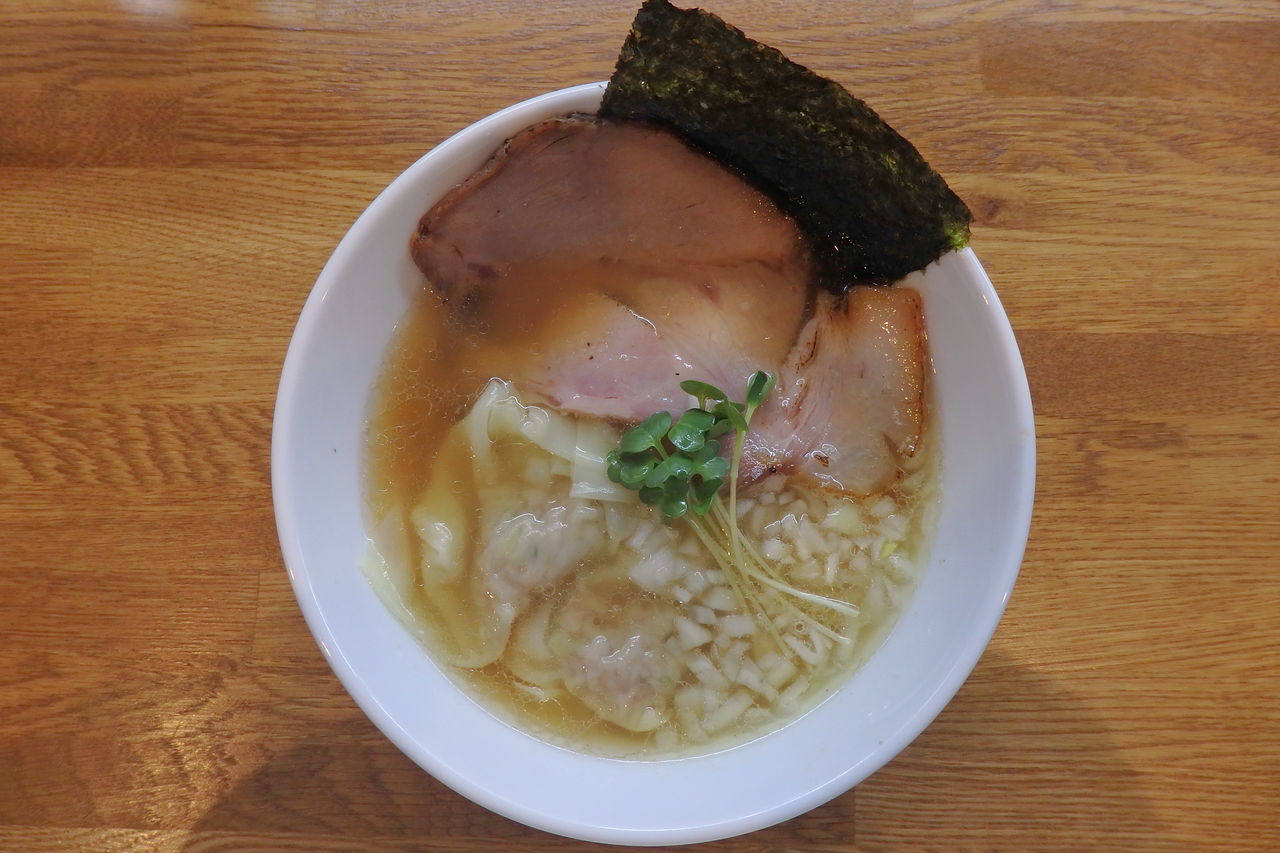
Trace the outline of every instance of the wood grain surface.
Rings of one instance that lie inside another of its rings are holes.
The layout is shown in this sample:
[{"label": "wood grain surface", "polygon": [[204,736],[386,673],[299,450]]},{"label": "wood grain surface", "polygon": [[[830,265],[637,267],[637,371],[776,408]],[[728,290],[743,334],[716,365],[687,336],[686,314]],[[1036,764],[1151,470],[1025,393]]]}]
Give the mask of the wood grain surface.
[{"label": "wood grain surface", "polygon": [[[377,192],[426,149],[491,110],[544,91],[607,77],[636,0],[260,0],[7,0],[0,4],[0,849],[19,851],[461,851],[594,849],[522,827],[470,803],[420,771],[367,721],[328,669],[293,600],[276,541],[269,478],[269,433],[279,370],[301,305],[333,246]],[[705,6],[854,90],[913,140],[976,211],[973,245],[996,283],[1021,343],[1037,412],[1039,464],[1036,512],[1022,575],[989,650],[956,698],[910,748],[856,789],[794,821],[702,849],[721,851],[956,850],[1280,850],[1280,10],[1274,0],[892,0],[888,2],[707,0]]]}]

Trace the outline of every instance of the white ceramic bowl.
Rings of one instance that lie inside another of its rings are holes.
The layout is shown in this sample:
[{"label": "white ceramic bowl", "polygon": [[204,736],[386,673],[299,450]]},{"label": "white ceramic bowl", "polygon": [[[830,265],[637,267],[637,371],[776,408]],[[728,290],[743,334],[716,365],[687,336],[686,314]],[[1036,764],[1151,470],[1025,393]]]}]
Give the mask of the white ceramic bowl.
[{"label": "white ceramic bowl", "polygon": [[1029,527],[1034,481],[1034,435],[1029,390],[1014,338],[994,289],[971,251],[954,252],[911,280],[924,294],[943,451],[942,502],[933,553],[916,595],[881,648],[842,690],[793,724],[756,741],[710,755],[671,761],[624,761],[589,757],[543,743],[499,721],[461,694],[381,604],[356,566],[366,543],[361,501],[362,432],[370,391],[390,339],[421,280],[407,249],[410,234],[427,207],[484,162],[505,138],[535,121],[570,112],[596,110],[604,84],[588,84],[537,97],[485,118],[436,147],[396,179],[353,225],[322,272],[302,312],[285,362],[274,419],[272,473],[277,524],[286,566],[306,621],[338,677],[366,714],[403,752],[441,781],[476,802],[515,820],[562,835],[601,842],[654,845],[698,842],[744,833],[794,817],[849,789],[894,757],[941,711],[974,667],[996,627],[1017,574]]}]

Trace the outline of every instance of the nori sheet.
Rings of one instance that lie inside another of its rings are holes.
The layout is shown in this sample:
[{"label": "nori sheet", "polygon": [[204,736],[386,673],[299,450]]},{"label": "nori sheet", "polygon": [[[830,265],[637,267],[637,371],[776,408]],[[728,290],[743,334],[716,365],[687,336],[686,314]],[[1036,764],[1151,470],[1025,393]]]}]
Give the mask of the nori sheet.
[{"label": "nori sheet", "polygon": [[647,0],[638,12],[605,93],[599,114],[608,118],[647,121],[672,128],[689,143],[739,171],[789,213],[808,234],[822,284],[839,293],[856,283],[890,283],[967,244],[972,214],[912,145],[868,107],[840,86],[787,59],[780,51],[755,41],[709,12],[676,8],[665,0]]}]

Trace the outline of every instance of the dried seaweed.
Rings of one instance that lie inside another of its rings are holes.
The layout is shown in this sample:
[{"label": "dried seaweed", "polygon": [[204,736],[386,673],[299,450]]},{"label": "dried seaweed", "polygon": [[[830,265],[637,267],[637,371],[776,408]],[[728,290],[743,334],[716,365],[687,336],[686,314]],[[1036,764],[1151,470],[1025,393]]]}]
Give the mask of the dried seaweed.
[{"label": "dried seaweed", "polygon": [[600,115],[611,118],[641,120],[668,126],[692,144],[739,171],[791,214],[810,237],[822,284],[839,292],[858,282],[887,283],[897,279],[968,243],[970,211],[916,150],[869,107],[834,82],[817,75],[705,11],[677,9],[665,0],[647,0],[638,12],[604,96]]}]

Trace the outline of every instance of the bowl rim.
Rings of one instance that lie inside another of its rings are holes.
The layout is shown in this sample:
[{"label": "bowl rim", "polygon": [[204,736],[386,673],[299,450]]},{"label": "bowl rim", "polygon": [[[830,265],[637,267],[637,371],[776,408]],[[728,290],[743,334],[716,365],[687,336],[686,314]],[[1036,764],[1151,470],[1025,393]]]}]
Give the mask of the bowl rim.
[{"label": "bowl rim", "polygon": [[[1030,529],[1035,480],[1035,437],[1030,391],[1013,331],[993,286],[971,248],[954,253],[951,261],[976,282],[980,297],[998,319],[994,344],[1011,372],[1010,400],[1017,433],[1025,438],[1011,451],[1023,477],[1014,485],[1019,497],[1014,513],[1005,520],[995,584],[1002,594],[977,615],[972,636],[982,639],[958,651],[947,673],[928,696],[877,748],[843,772],[780,800],[773,807],[698,826],[654,827],[596,825],[549,813],[509,800],[455,768],[434,759],[371,692],[349,660],[318,599],[304,549],[302,521],[290,496],[292,445],[297,424],[293,421],[309,351],[316,345],[317,320],[331,291],[340,285],[339,271],[349,264],[383,210],[416,174],[428,170],[446,153],[471,144],[472,139],[514,117],[550,110],[555,114],[582,110],[580,104],[599,97],[607,84],[598,81],[549,92],[506,107],[466,127],[428,151],[386,186],[349,228],[320,273],[301,310],[283,365],[272,426],[271,463],[273,502],[281,549],[291,584],[307,624],[334,673],[368,718],[407,756],[442,783],[489,810],[530,826],[586,841],[628,845],[667,845],[709,841],[753,831],[793,818],[843,793],[891,760],[939,714],[967,678],[988,645],[1007,604],[1020,567]],[[668,760],[676,762],[698,761],[701,757]]]}]

